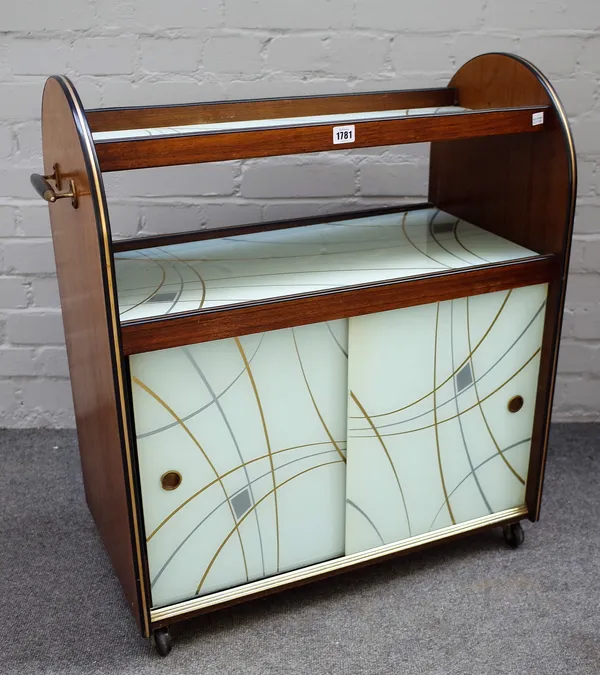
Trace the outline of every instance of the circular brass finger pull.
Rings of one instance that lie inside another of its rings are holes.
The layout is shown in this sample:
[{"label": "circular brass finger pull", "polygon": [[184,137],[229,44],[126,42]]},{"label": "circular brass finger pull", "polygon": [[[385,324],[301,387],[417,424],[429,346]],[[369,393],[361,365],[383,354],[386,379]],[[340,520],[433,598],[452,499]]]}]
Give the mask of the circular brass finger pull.
[{"label": "circular brass finger pull", "polygon": [[523,397],[518,395],[511,398],[508,403],[508,409],[511,413],[515,413],[521,410],[523,406],[524,402]]},{"label": "circular brass finger pull", "polygon": [[163,489],[167,491],[171,491],[177,489],[180,485],[182,481],[182,477],[180,473],[176,471],[168,471],[161,476],[161,485]]}]

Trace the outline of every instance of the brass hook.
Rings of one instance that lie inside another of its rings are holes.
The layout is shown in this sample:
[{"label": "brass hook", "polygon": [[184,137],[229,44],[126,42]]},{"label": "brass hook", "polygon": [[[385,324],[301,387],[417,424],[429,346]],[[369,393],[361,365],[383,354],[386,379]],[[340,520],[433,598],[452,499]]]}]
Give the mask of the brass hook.
[{"label": "brass hook", "polygon": [[[69,183],[69,191],[65,192],[59,192],[62,188],[62,177],[59,165],[53,165],[54,173],[49,175],[31,174],[30,179],[31,183],[40,196],[46,201],[50,203],[54,203],[59,199],[66,198],[70,198],[73,208],[78,209],[78,197],[74,181],[70,178]],[[57,189],[52,187],[49,181],[53,181]]]}]

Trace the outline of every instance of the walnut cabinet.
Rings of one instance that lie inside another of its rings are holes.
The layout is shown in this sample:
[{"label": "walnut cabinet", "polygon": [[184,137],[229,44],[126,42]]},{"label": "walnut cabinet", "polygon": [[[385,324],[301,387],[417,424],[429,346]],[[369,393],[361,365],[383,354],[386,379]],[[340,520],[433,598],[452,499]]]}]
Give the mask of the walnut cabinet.
[{"label": "walnut cabinet", "polygon": [[[463,65],[445,88],[294,98],[85,110],[72,83],[62,75],[48,79],[42,100],[44,173],[32,175],[32,184],[49,205],[87,501],[143,636],[154,636],[160,654],[170,651],[170,623],[490,527],[501,527],[510,546],[522,543],[521,519],[539,517],[575,203],[576,169],[573,143],[565,113],[549,81],[531,64],[508,54],[484,54]],[[429,197],[427,203],[118,241],[112,238],[102,175],[112,171],[430,141]]]}]

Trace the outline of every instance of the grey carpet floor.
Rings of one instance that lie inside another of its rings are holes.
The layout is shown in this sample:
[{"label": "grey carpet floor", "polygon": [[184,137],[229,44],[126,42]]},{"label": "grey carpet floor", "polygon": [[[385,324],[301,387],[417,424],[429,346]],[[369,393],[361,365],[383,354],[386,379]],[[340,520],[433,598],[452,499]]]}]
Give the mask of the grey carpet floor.
[{"label": "grey carpet floor", "polygon": [[469,538],[184,623],[172,629],[176,647],[167,659],[161,659],[137,633],[85,504],[73,431],[0,431],[0,672],[32,674],[185,673],[258,675],[263,674],[477,674],[598,674],[600,665],[600,425],[554,425],[541,522],[526,525],[526,542],[517,552],[506,548],[498,529]]}]

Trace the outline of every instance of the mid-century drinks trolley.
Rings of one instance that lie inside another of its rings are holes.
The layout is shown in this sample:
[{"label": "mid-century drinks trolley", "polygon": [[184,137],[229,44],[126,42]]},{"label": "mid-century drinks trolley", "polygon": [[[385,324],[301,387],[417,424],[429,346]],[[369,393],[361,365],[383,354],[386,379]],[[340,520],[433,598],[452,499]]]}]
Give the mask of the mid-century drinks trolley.
[{"label": "mid-century drinks trolley", "polygon": [[[35,188],[49,202],[86,497],[137,623],[164,656],[171,650],[169,623],[493,526],[502,526],[509,545],[522,543],[521,518],[538,521],[575,205],[576,169],[573,143],[565,113],[549,81],[531,63],[507,54],[485,54],[465,64],[445,88],[329,96],[85,110],[72,83],[61,75],[48,79],[42,100],[44,175],[31,176]],[[113,242],[103,184],[105,172],[430,141],[430,201],[406,206]]]}]

